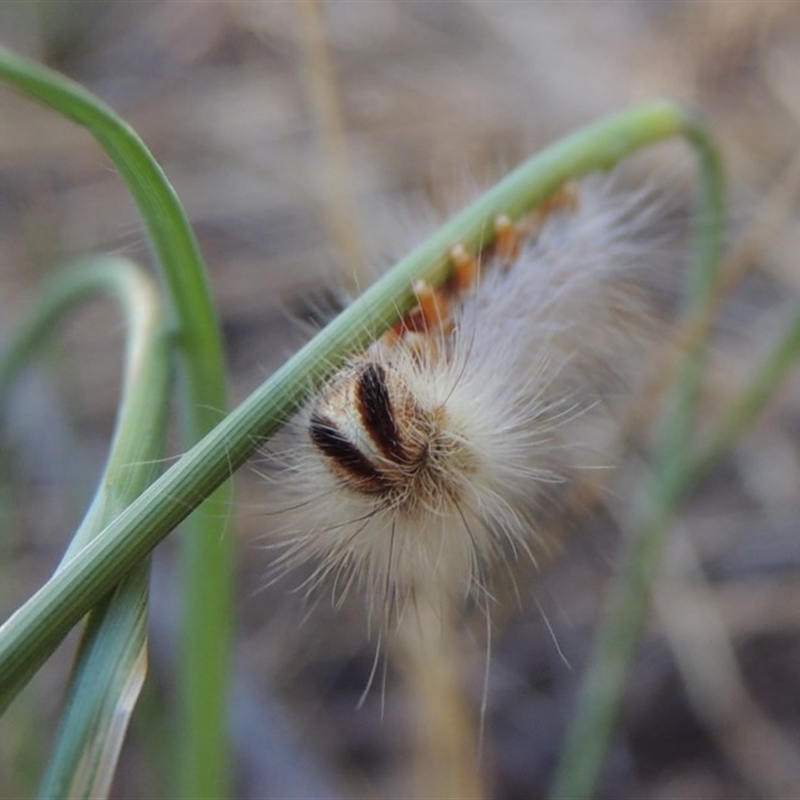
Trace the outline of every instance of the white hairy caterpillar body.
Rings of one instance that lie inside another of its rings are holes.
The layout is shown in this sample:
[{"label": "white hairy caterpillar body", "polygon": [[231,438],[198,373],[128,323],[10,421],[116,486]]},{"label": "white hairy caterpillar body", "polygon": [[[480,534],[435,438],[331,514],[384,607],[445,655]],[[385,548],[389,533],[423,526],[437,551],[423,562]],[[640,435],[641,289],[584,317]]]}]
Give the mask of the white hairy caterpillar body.
[{"label": "white hairy caterpillar body", "polygon": [[323,387],[292,422],[279,475],[286,505],[276,570],[311,562],[314,566],[306,584],[312,588],[330,579],[337,602],[357,586],[365,591],[369,613],[383,625],[400,618],[407,607],[422,596],[440,612],[490,598],[492,581],[505,561],[523,556],[535,562],[543,544],[536,521],[547,495],[597,461],[591,430],[607,421],[607,404],[622,394],[638,371],[645,344],[653,338],[652,311],[644,274],[671,261],[653,227],[663,210],[645,191],[622,194],[607,179],[582,185],[577,203],[556,204],[533,233],[521,239],[505,257],[485,252],[475,281],[448,296],[432,294],[438,324],[388,334],[352,360]]}]

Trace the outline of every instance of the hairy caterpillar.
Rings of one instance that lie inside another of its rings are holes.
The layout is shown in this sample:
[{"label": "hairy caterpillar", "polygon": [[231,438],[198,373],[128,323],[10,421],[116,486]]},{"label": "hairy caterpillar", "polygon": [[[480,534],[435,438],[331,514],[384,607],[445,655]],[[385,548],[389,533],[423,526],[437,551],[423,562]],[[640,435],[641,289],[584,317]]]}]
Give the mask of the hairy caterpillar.
[{"label": "hairy caterpillar", "polygon": [[596,460],[597,431],[608,418],[608,404],[625,393],[653,331],[652,301],[643,279],[668,253],[653,231],[662,209],[644,189],[626,194],[614,188],[610,180],[586,180],[578,193],[563,189],[547,205],[516,226],[498,219],[495,242],[473,259],[454,243],[452,278],[441,291],[417,285],[418,306],[399,325],[345,365],[306,406],[291,424],[280,474],[290,508],[283,525],[278,571],[300,564],[315,564],[306,584],[312,588],[331,579],[336,600],[344,599],[355,585],[365,589],[369,613],[387,625],[422,595],[440,612],[490,597],[492,580],[505,560],[522,556],[535,562],[543,544],[536,520],[547,497]]}]

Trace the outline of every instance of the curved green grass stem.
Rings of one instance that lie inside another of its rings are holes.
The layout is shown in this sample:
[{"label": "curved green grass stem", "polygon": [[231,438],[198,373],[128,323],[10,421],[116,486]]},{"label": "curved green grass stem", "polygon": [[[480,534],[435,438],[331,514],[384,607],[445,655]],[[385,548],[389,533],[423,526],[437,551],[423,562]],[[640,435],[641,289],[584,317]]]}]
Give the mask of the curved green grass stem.
[{"label": "curved green grass stem", "polygon": [[315,381],[329,375],[348,355],[359,350],[401,316],[413,303],[411,283],[420,277],[436,285],[449,271],[447,252],[458,241],[473,249],[487,238],[495,216],[501,212],[517,218],[538,205],[565,181],[594,170],[609,168],[640,147],[686,132],[694,123],[680,107],[661,100],[602,121],[564,139],[520,167],[408,255],[298,353],[174,465],[70,561],[0,628],[0,696],[17,682],[34,654],[48,654],[71,628],[139,561],[205,498],[230,476],[300,404]]},{"label": "curved green grass stem", "polygon": [[[95,497],[61,564],[66,563],[100,530],[124,508],[158,475],[165,438],[168,405],[152,399],[167,397],[169,380],[169,349],[158,291],[151,278],[132,263],[118,258],[105,258],[61,271],[42,290],[40,298],[0,360],[0,402],[14,377],[54,335],[60,321],[73,308],[98,294],[110,295],[121,307],[127,322],[128,340],[122,395],[108,460]],[[54,750],[41,789],[41,797],[99,797],[107,794],[123,738],[146,672],[148,558],[135,567],[105,599],[92,610],[72,676]],[[38,667],[46,654],[41,654],[18,679],[23,683]],[[10,690],[0,700],[3,708],[13,694]]]},{"label": "curved green grass stem", "polygon": [[720,159],[708,134],[700,124],[688,118],[683,134],[694,149],[698,158],[699,193],[695,218],[695,257],[687,294],[687,315],[704,321],[686,351],[677,379],[668,396],[657,432],[652,476],[640,497],[632,533],[628,537],[620,571],[612,586],[594,649],[550,793],[551,798],[590,798],[594,792],[606,754],[624,689],[629,667],[649,605],[650,589],[672,516],[697,476],[692,469],[692,434],[694,411],[703,373],[706,336],[712,317],[704,310],[710,308],[718,287],[724,222],[724,189]]},{"label": "curved green grass stem", "polygon": [[[0,47],[0,79],[89,130],[111,159],[139,208],[170,298],[180,357],[178,361],[182,383],[181,417],[187,446],[197,442],[219,419],[226,407],[225,372],[221,342],[200,253],[188,221],[169,181],[136,132],[96,96],[69,79]],[[225,716],[230,650],[231,602],[231,537],[220,533],[220,520],[224,518],[230,499],[229,487],[221,487],[194,518],[184,545],[184,615],[180,686],[182,721],[177,741],[181,744],[179,794],[185,797],[229,797]]]},{"label": "curved green grass stem", "polygon": [[[400,317],[414,303],[410,287],[416,278],[440,284],[450,269],[447,253],[456,242],[474,251],[491,237],[493,219],[501,212],[516,219],[538,205],[565,181],[595,170],[608,169],[633,152],[651,143],[678,136],[686,138],[699,155],[701,178],[697,259],[690,295],[693,306],[705,304],[714,290],[722,221],[722,184],[717,156],[702,126],[681,107],[659,100],[602,121],[560,141],[514,171],[407,256],[178,461],[79,551],[0,628],[0,698],[10,699],[30,673],[31,665],[41,663],[74,624],[103,599],[174,527],[230,476],[301,403],[311,388]],[[669,515],[682,495],[691,463],[689,448],[692,412],[702,370],[702,339],[687,354],[678,388],[666,413],[657,446],[655,477],[643,511],[645,522],[631,542],[631,555],[614,596],[565,755],[554,793],[559,796],[586,796],[595,783],[624,683],[624,676],[646,606],[647,588]],[[131,188],[138,197],[152,189],[147,180],[136,178]],[[9,77],[8,55],[0,54],[0,77]],[[47,93],[37,84],[38,97],[48,102]],[[566,791],[563,787],[584,787],[579,791]],[[70,117],[86,125],[80,114]],[[152,164],[143,172],[152,176]]]},{"label": "curved green grass stem", "polygon": [[616,712],[623,689],[629,660],[648,605],[649,590],[664,537],[668,534],[675,509],[713,469],[757,417],[781,382],[800,357],[800,313],[798,313],[742,393],[723,414],[706,442],[686,459],[663,468],[659,478],[651,488],[653,501],[645,506],[650,512],[628,544],[622,571],[614,589],[582,692],[580,703],[551,793],[552,798],[586,798],[592,795],[597,784]]}]

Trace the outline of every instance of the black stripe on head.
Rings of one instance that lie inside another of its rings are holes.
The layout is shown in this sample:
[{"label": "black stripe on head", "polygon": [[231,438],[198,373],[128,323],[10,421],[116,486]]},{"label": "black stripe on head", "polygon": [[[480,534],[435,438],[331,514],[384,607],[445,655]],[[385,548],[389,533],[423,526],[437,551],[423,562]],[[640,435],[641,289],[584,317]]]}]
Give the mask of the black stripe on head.
[{"label": "black stripe on head", "polygon": [[386,382],[386,374],[383,366],[370,361],[363,369],[358,379],[357,392],[361,421],[376,446],[387,459],[403,464],[408,458],[400,441]]},{"label": "black stripe on head", "polygon": [[386,483],[380,472],[361,451],[338,430],[333,422],[315,413],[310,419],[309,432],[312,442],[323,454],[335,462],[336,466],[352,480],[360,491],[371,493],[379,493],[386,490]]}]

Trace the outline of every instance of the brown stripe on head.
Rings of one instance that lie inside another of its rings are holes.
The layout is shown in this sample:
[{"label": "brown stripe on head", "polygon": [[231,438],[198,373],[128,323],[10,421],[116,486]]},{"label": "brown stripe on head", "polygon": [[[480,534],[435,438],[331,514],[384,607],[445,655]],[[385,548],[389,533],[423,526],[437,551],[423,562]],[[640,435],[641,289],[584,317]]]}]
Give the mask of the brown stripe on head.
[{"label": "brown stripe on head", "polygon": [[317,414],[313,414],[310,419],[309,434],[314,445],[329,459],[335,469],[352,487],[364,492],[378,494],[387,490],[387,484],[379,469],[375,467],[363,453],[339,431],[333,422]]},{"label": "brown stripe on head", "polygon": [[377,362],[368,362],[359,375],[357,389],[360,417],[365,429],[374,445],[387,459],[401,464],[407,462],[407,455],[401,441],[396,423],[388,386],[386,382],[386,370]]}]

